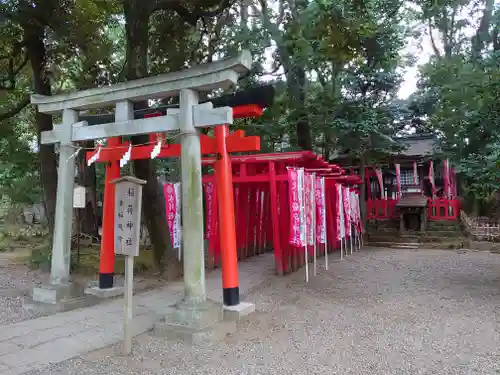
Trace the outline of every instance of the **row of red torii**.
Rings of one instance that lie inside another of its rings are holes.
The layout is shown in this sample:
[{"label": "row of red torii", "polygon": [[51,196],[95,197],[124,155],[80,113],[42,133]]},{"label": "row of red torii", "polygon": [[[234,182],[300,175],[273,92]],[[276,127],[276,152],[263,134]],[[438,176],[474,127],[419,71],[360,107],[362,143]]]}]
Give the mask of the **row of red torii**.
[{"label": "row of red torii", "polygon": [[[230,158],[233,188],[234,218],[228,217],[219,201],[220,190],[217,183],[217,173],[204,175],[203,180],[205,195],[205,237],[207,241],[206,260],[208,268],[222,265],[226,285],[238,285],[237,270],[224,269],[224,261],[221,257],[221,241],[224,237],[230,220],[236,223],[237,255],[240,260],[272,250],[274,254],[276,274],[285,274],[305,266],[308,257],[313,262],[316,270],[316,257],[340,249],[341,258],[347,249],[360,248],[362,242],[358,184],[362,184],[359,176],[347,175],[343,169],[308,151],[269,154],[256,154],[249,156],[234,156]],[[106,147],[99,146],[96,150],[87,152],[87,162],[106,162],[106,175],[103,214],[103,230],[101,247],[99,288],[104,289],[113,287],[114,273],[114,185],[110,182],[120,176],[120,161],[128,151],[128,160],[175,157],[180,155],[180,145],[166,143],[163,134],[149,134],[150,145],[133,146],[117,137],[109,139]],[[260,138],[255,136],[245,137],[243,131],[238,130],[228,134],[217,134],[226,127],[217,127],[215,131],[215,137],[200,135],[201,155],[215,155],[202,159],[202,165],[217,166],[221,162],[217,156],[221,143],[219,138],[225,138],[226,152],[248,152],[260,150]],[[180,197],[178,184],[164,184],[166,215],[173,246],[180,250],[181,239]],[[257,105],[244,105],[233,108],[233,118],[259,117],[264,111]],[[300,229],[299,237],[294,239],[293,230],[298,225]],[[314,176],[314,184],[303,183]],[[155,151],[155,147],[161,141],[161,148]],[[160,112],[148,116],[161,116]],[[311,193],[314,199],[309,199]]]}]

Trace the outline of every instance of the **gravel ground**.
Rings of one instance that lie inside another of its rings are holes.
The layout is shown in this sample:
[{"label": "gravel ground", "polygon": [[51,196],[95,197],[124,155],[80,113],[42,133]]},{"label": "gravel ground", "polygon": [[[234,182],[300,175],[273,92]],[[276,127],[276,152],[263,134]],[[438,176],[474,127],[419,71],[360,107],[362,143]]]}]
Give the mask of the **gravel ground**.
[{"label": "gravel ground", "polygon": [[500,291],[500,255],[481,252],[378,250],[365,250],[343,261],[332,261],[329,271],[322,270],[305,285],[303,271],[287,277],[276,279],[253,290],[246,300],[255,301],[258,311],[241,325],[238,332],[221,341],[192,347],[153,338],[146,334],[136,338],[134,356],[127,358],[117,354],[117,346],[103,349],[30,375],[189,374],[260,374],[264,375],[307,374],[384,374],[500,374],[499,335],[498,331]]},{"label": "gravel ground", "polygon": [[[0,325],[8,324],[36,318],[48,314],[36,309],[24,309],[23,304],[24,299],[31,294],[35,285],[41,284],[47,280],[49,275],[38,270],[32,270],[27,266],[20,264],[16,264],[16,254],[12,253],[0,253]],[[150,276],[146,277],[142,276],[136,276],[134,283],[136,292],[148,290],[165,284],[161,279]],[[88,276],[84,276],[79,275],[72,277],[78,282],[85,284],[93,279]],[[117,275],[115,281],[117,285],[123,285],[123,276]]]},{"label": "gravel ground", "polygon": [[10,260],[6,253],[0,253],[0,325],[18,322],[24,320],[40,317],[40,313],[33,311],[29,311],[23,308],[23,301],[24,297],[29,295],[34,285],[41,282],[43,277],[41,273],[36,271],[32,271],[27,267],[23,265],[14,265],[10,264]]}]

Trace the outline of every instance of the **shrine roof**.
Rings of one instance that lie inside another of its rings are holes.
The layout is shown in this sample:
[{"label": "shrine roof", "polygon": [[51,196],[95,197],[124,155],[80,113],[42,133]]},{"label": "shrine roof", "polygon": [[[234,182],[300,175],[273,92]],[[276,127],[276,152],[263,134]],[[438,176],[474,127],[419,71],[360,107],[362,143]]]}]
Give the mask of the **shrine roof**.
[{"label": "shrine roof", "polygon": [[413,193],[415,194],[410,194],[404,195],[396,205],[397,207],[404,208],[423,208],[427,207],[428,201],[427,197],[423,196],[422,195],[418,193]]},{"label": "shrine roof", "polygon": [[[345,170],[335,164],[331,164],[325,161],[321,156],[317,155],[310,151],[299,151],[295,152],[271,153],[264,153],[260,154],[231,156],[231,160],[232,164],[266,164],[271,161],[286,167],[303,167],[306,172],[313,172],[319,175],[342,183],[356,185],[362,184],[360,177],[356,175],[346,175]],[[214,158],[202,158],[202,165],[212,165],[217,160]]]},{"label": "shrine roof", "polygon": [[343,175],[335,178],[336,181],[343,183],[357,185],[362,185],[363,183],[360,177],[355,175]]},{"label": "shrine roof", "polygon": [[[331,164],[326,161],[320,156],[310,151],[299,151],[295,152],[266,153],[247,155],[231,155],[231,162],[234,164],[253,164],[266,163],[271,161],[288,166],[293,166],[302,167],[320,172],[343,172],[342,168],[335,164]],[[215,157],[213,158],[203,158],[203,164],[207,165],[212,164],[216,161]]]},{"label": "shrine roof", "polygon": [[[438,145],[438,140],[434,134],[420,134],[416,135],[407,135],[393,138],[395,142],[404,148],[399,151],[390,152],[386,157],[387,160],[391,162],[406,161],[417,160],[439,154],[440,152]],[[354,166],[359,163],[359,159],[350,157],[349,154],[337,153],[329,160],[332,162],[341,164],[342,166],[347,165]]]},{"label": "shrine roof", "polygon": [[437,138],[433,135],[413,135],[397,138],[396,137],[396,141],[406,147],[400,154],[407,157],[416,156],[427,156],[435,154],[437,151]]}]

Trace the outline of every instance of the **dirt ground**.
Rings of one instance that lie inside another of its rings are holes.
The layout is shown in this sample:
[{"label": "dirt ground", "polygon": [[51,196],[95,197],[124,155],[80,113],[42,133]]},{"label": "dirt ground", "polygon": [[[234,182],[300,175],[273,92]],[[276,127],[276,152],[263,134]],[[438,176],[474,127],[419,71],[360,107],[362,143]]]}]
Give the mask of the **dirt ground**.
[{"label": "dirt ground", "polygon": [[134,355],[127,358],[117,354],[117,347],[106,348],[52,367],[42,372],[34,372],[30,375],[56,375],[77,374],[81,375],[120,374],[146,375],[161,374],[260,374],[265,375],[284,374],[371,374],[500,374],[499,334],[500,272],[500,255],[486,252],[459,251],[366,249],[342,261],[332,260],[328,272],[322,267],[306,286],[303,271],[281,278],[276,278],[252,291],[245,299],[256,303],[257,312],[242,323],[237,332],[220,341],[201,346],[191,346],[153,338],[148,334],[140,335],[134,342]]}]

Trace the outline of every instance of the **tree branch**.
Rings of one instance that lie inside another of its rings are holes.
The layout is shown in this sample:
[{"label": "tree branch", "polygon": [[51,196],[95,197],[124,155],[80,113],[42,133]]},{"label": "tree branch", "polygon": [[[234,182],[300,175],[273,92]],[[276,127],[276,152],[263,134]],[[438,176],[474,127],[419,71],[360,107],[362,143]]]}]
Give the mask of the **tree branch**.
[{"label": "tree branch", "polygon": [[441,57],[441,54],[439,50],[436,45],[433,35],[432,31],[432,27],[431,18],[429,18],[428,21],[428,27],[431,44],[432,48],[433,48],[434,52],[438,58]]},{"label": "tree branch", "polygon": [[17,68],[12,70],[12,76],[14,77],[18,74],[19,74],[22,69],[26,66],[29,60],[28,56],[26,53],[21,63]]},{"label": "tree branch", "polygon": [[208,27],[206,22],[204,18],[202,18],[203,26],[202,30],[200,30],[200,36],[195,46],[191,52],[190,56],[190,60],[193,61],[195,60],[196,55],[199,51],[203,41],[203,39],[208,33]]},{"label": "tree branch", "polygon": [[30,96],[26,95],[17,105],[8,111],[4,113],[0,113],[0,122],[8,119],[16,115],[22,111],[29,103],[30,105]]},{"label": "tree branch", "polygon": [[14,62],[15,56],[13,56],[9,59],[7,77],[0,78],[0,90],[14,90],[16,87],[16,77],[24,67],[25,67],[29,60],[27,54],[25,54],[22,61],[18,67],[14,67]]},{"label": "tree branch", "polygon": [[[195,4],[195,8],[191,10],[182,5],[183,0],[156,0],[151,12],[162,10],[173,10],[186,22],[192,25],[196,25],[199,19],[205,17],[215,17],[234,4],[236,0],[202,0],[194,2]],[[207,10],[207,8],[211,8],[217,6],[215,9]]]}]

